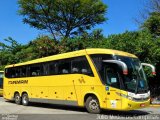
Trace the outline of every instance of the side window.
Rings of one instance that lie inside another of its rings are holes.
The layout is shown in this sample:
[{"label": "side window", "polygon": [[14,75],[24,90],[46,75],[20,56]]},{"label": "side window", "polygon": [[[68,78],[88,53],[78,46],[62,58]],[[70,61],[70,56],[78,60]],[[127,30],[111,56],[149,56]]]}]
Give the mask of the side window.
[{"label": "side window", "polygon": [[9,68],[5,69],[5,77],[10,78],[14,78],[15,76],[15,69],[13,68]]},{"label": "side window", "polygon": [[39,76],[44,75],[43,64],[38,64],[36,65],[30,65],[29,68],[29,76]]},{"label": "side window", "polygon": [[101,71],[103,68],[102,62],[103,63],[102,61],[105,60],[113,60],[113,56],[108,54],[92,54],[94,55],[90,55],[90,56],[92,59],[97,69],[100,73],[102,73]]},{"label": "side window", "polygon": [[71,72],[71,61],[68,59],[64,60],[59,60],[58,63],[58,74],[70,74]]},{"label": "side window", "polygon": [[27,67],[23,67],[22,65],[20,72],[21,70],[20,77],[26,77],[27,75]]},{"label": "side window", "polygon": [[0,73],[0,88],[3,88],[3,73]]},{"label": "side window", "polygon": [[85,56],[83,57],[78,57],[73,59],[72,61],[72,65],[71,72],[73,73],[86,74],[86,75],[93,76],[93,74],[89,64]]},{"label": "side window", "polygon": [[18,77],[20,77],[21,71],[19,67],[14,68],[15,70],[15,78]]},{"label": "side window", "polygon": [[106,73],[105,71],[106,77],[106,84],[113,87],[118,88],[120,88],[119,78],[118,73],[116,69],[114,67],[110,66],[107,65],[105,68]]},{"label": "side window", "polygon": [[5,69],[5,76],[8,78],[12,78],[25,77],[27,76],[27,71],[26,67],[23,66],[21,67],[9,68]]},{"label": "side window", "polygon": [[16,68],[9,68],[5,70],[5,76],[9,78],[13,78],[20,77],[21,72],[19,67],[14,67]]},{"label": "side window", "polygon": [[57,72],[58,68],[57,70],[58,65],[57,67],[57,62],[51,62],[49,63],[48,64],[48,74],[46,75],[54,75],[58,74],[58,70]]},{"label": "side window", "polygon": [[3,86],[3,78],[0,78],[0,87],[2,90]]}]

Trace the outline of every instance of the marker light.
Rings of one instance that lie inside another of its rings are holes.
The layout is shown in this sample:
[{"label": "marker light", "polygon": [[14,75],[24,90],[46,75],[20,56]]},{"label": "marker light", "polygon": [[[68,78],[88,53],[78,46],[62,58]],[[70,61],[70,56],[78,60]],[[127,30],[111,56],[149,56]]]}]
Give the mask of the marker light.
[{"label": "marker light", "polygon": [[156,72],[152,72],[152,75],[156,75]]},{"label": "marker light", "polygon": [[128,74],[128,70],[123,70],[123,74],[126,75]]},{"label": "marker light", "polygon": [[141,105],[140,103],[140,107],[145,107],[145,104],[143,102]]}]

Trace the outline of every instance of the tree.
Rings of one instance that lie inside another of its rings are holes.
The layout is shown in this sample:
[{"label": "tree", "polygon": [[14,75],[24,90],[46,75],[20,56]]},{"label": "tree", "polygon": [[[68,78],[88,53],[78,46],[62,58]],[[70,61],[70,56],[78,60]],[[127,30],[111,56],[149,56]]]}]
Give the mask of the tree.
[{"label": "tree", "polygon": [[160,12],[152,12],[151,14],[150,12],[150,17],[145,21],[141,27],[145,29],[148,29],[150,32],[151,33],[156,37],[160,36]]},{"label": "tree", "polygon": [[138,23],[141,27],[143,25],[144,21],[146,21],[152,14],[153,13],[160,13],[160,0],[146,0],[145,2],[144,0],[144,5],[143,10],[140,11],[140,15],[138,19],[137,17],[135,20],[137,24]]},{"label": "tree", "polygon": [[107,7],[101,0],[20,0],[18,1],[19,7],[19,13],[24,16],[23,22],[30,25],[31,26],[41,30],[46,30],[52,34],[55,40],[56,40],[60,37],[67,38],[80,32],[90,29],[96,25],[101,23],[105,21],[106,20],[105,15],[104,17]]},{"label": "tree", "polygon": [[59,48],[59,44],[53,41],[50,37],[46,36],[39,36],[38,38],[34,39],[34,40],[29,42],[28,44],[22,45],[15,40],[10,37],[6,39],[4,39],[4,42],[0,42],[0,70],[2,70],[3,69],[5,65],[12,64],[14,64],[31,60],[38,58],[40,58],[52,55],[59,53],[60,49]]},{"label": "tree", "polygon": [[146,11],[148,11],[148,13],[157,12],[159,12],[160,14],[160,0],[149,0],[147,5],[146,6]]},{"label": "tree", "polygon": [[154,65],[160,61],[160,39],[158,38],[153,38],[151,33],[147,30],[144,30],[140,31],[135,31],[131,32],[127,31],[124,33],[115,35],[111,35],[107,38],[104,40],[103,45],[106,48],[115,49],[125,51],[134,54],[139,57],[142,62],[146,62],[149,63],[154,64]]},{"label": "tree", "polygon": [[16,63],[21,61],[20,57],[16,55],[18,54],[16,53],[20,53],[18,52],[25,48],[25,45],[22,45],[12,38],[10,37],[6,38],[8,39],[4,39],[4,42],[0,42],[0,69],[3,69],[5,65],[12,64]]},{"label": "tree", "polygon": [[54,42],[50,37],[46,36],[40,36],[34,40],[30,41],[28,45],[27,49],[32,51],[27,57],[31,59],[34,59],[48,56],[53,55],[59,53],[58,44],[59,43]]},{"label": "tree", "polygon": [[101,47],[102,41],[103,43],[103,39],[105,39],[105,38],[102,33],[102,29],[97,29],[93,30],[91,33],[85,32],[84,32],[79,36],[73,38],[69,38],[66,42],[62,41],[60,43],[61,48],[63,48],[63,52],[66,52],[78,50],[89,48],[96,48]]}]

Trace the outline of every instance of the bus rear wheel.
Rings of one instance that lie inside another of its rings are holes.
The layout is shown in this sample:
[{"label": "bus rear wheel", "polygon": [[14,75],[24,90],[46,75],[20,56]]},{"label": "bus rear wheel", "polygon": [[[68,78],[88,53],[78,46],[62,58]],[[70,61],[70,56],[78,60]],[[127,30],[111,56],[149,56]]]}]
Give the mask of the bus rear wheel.
[{"label": "bus rear wheel", "polygon": [[101,111],[98,99],[96,98],[98,97],[93,96],[89,96],[86,101],[85,105],[88,112],[96,114],[99,114]]},{"label": "bus rear wheel", "polygon": [[15,101],[16,104],[20,105],[21,103],[21,98],[19,93],[15,93],[14,97]]},{"label": "bus rear wheel", "polygon": [[29,98],[27,93],[24,93],[22,96],[22,105],[27,106],[29,103]]}]

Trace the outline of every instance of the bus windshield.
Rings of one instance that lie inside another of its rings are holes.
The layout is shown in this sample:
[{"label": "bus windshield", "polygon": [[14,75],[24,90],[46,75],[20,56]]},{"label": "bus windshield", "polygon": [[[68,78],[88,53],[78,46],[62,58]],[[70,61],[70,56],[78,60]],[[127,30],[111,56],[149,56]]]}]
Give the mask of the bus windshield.
[{"label": "bus windshield", "polygon": [[[103,83],[107,85],[109,85],[113,87],[119,88],[120,88],[120,86],[118,87],[118,85],[120,83],[121,83],[121,88],[127,91],[135,93],[144,93],[148,92],[148,85],[146,77],[141,64],[138,58],[127,57],[123,56],[115,55],[113,56],[109,55],[99,54],[97,55],[91,55],[93,61],[96,66],[98,72],[101,77]],[[124,62],[127,66],[128,70],[128,74],[126,75],[123,74],[122,71],[121,67],[118,67],[118,64],[105,62],[105,60],[118,60]],[[111,79],[108,81],[112,81],[112,79],[112,78],[117,79],[117,82],[116,84],[115,81],[116,80],[113,80],[116,85],[117,86],[109,84],[107,82],[107,79]],[[112,77],[110,77],[110,74],[112,74]],[[112,69],[113,70],[108,70],[108,69]],[[120,79],[118,78],[119,76],[120,78]],[[120,82],[118,83],[118,80]]]},{"label": "bus windshield", "polygon": [[117,56],[117,60],[119,60],[123,62],[127,65],[128,69],[128,73],[127,75],[123,75],[123,83],[126,90],[130,92],[139,93],[143,93],[148,92],[148,86],[146,77],[141,64],[138,58],[133,58],[127,57]]},{"label": "bus windshield", "polygon": [[3,72],[0,72],[0,89],[4,88],[3,87]]}]

